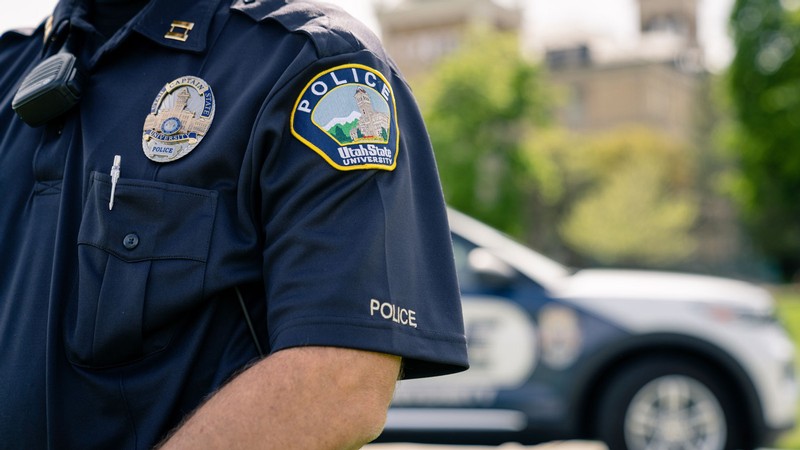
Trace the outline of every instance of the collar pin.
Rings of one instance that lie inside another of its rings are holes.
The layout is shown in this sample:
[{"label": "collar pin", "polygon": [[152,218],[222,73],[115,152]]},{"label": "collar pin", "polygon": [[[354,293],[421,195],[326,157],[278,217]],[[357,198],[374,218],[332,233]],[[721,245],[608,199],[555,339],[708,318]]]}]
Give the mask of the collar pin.
[{"label": "collar pin", "polygon": [[169,39],[185,42],[188,38],[189,31],[192,30],[195,24],[191,22],[182,21],[174,20],[171,24],[170,30],[164,35],[164,38]]}]

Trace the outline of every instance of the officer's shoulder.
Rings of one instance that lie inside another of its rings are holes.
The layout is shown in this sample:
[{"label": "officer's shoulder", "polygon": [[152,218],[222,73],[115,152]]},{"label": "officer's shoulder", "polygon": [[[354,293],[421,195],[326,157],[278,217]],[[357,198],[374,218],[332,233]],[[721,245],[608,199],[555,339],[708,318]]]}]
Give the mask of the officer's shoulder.
[{"label": "officer's shoulder", "polygon": [[33,36],[36,32],[36,28],[21,28],[11,29],[0,31],[0,39],[7,41],[16,41],[27,40]]},{"label": "officer's shoulder", "polygon": [[377,54],[383,54],[383,49],[380,41],[368,27],[344,11],[341,7],[325,2],[310,0],[260,0],[246,1],[240,0],[235,2],[232,8],[243,12],[254,20],[261,22],[271,21],[276,22],[290,32],[304,34],[313,42],[320,56],[328,56],[347,51],[369,50]]},{"label": "officer's shoulder", "polygon": [[42,44],[42,38],[40,33],[35,29],[17,29],[5,30],[0,32],[0,61],[0,65],[5,64],[5,62],[15,60],[20,57],[21,53],[26,49],[40,48]]}]

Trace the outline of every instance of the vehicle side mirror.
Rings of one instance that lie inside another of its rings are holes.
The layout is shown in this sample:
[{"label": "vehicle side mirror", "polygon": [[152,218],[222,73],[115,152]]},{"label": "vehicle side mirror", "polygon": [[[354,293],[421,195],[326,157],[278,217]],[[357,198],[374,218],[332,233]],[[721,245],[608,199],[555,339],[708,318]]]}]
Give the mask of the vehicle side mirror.
[{"label": "vehicle side mirror", "polygon": [[514,268],[487,250],[482,248],[476,248],[468,253],[468,262],[478,281],[485,287],[493,289],[498,289],[508,287],[516,276],[516,272]]}]

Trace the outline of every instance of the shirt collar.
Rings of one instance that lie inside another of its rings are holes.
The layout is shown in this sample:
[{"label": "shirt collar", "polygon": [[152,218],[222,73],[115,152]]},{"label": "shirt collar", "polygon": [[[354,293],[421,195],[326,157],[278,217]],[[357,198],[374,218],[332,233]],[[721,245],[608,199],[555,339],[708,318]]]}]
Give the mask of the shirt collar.
[{"label": "shirt collar", "polygon": [[161,45],[175,49],[193,52],[201,52],[205,51],[212,22],[220,0],[151,0],[142,15],[137,16],[133,29],[148,38]]},{"label": "shirt collar", "polygon": [[56,42],[65,39],[69,28],[69,24],[73,17],[78,17],[83,15],[86,7],[84,2],[80,0],[60,0],[57,4],[51,16],[47,19],[45,27],[45,33],[44,37],[46,46],[49,46],[52,42]]},{"label": "shirt collar", "polygon": [[[205,51],[214,15],[221,0],[151,0],[143,12],[134,18],[131,28],[142,35],[163,46],[180,50],[192,52],[201,52]],[[46,38],[58,36],[66,31],[70,20],[74,21],[85,14],[86,0],[61,0],[56,6],[52,16],[52,31]],[[115,38],[125,38],[118,34]]]}]

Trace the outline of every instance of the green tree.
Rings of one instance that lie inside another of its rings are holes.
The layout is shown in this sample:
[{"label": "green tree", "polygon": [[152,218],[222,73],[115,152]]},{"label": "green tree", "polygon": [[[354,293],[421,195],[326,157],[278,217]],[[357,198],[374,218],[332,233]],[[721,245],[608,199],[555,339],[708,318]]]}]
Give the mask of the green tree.
[{"label": "green tree", "polygon": [[536,126],[546,122],[550,103],[539,67],[522,56],[517,36],[482,29],[473,29],[467,35],[459,50],[442,60],[428,77],[415,85],[434,148],[446,199],[450,205],[516,236],[522,236],[526,228],[527,202],[530,190],[530,177],[524,159],[525,145],[532,137]]},{"label": "green tree", "polygon": [[[596,135],[577,136],[555,131],[541,136],[528,152],[531,171],[535,174],[536,188],[541,202],[552,211],[555,223],[547,225],[553,230],[545,233],[547,242],[539,242],[535,245],[550,254],[561,254],[563,259],[578,265],[588,262],[615,265],[658,267],[671,266],[686,260],[695,251],[696,241],[692,234],[699,211],[693,190],[695,185],[695,169],[690,148],[648,128],[623,128]],[[558,240],[552,237],[558,232]]]},{"label": "green tree", "polygon": [[337,124],[331,131],[335,138],[339,143],[343,144],[351,142],[350,136],[346,135],[341,125]]},{"label": "green tree", "polygon": [[731,17],[731,22],[736,53],[729,70],[729,88],[738,127],[734,147],[738,159],[740,172],[735,184],[735,196],[743,208],[744,218],[753,237],[768,257],[774,260],[785,278],[794,277],[800,269],[800,141],[800,38],[800,13],[797,0],[736,0]]}]

